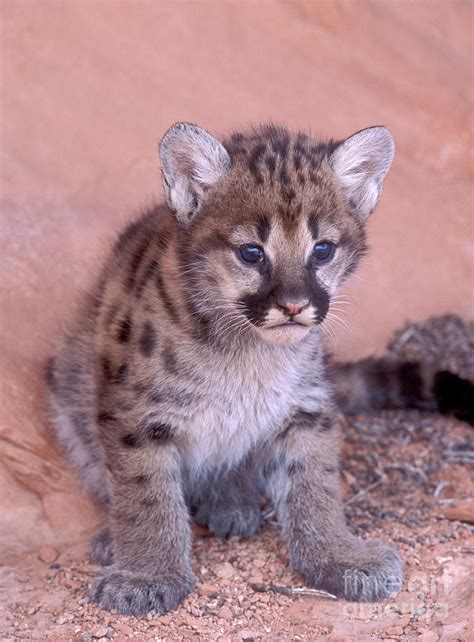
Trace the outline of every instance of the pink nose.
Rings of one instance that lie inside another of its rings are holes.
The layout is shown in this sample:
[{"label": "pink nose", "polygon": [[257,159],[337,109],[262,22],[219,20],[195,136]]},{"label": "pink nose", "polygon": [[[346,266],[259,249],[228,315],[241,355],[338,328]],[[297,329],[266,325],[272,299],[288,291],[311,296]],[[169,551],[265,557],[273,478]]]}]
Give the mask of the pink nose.
[{"label": "pink nose", "polygon": [[295,301],[287,300],[277,301],[277,305],[285,311],[289,316],[294,316],[300,313],[305,308],[309,305],[309,299],[302,299]]}]

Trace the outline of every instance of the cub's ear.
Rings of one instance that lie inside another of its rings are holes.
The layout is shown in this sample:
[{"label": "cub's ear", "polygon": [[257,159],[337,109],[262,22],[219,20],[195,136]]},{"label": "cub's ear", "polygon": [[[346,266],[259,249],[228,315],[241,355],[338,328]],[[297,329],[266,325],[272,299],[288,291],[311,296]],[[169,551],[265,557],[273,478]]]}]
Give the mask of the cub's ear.
[{"label": "cub's ear", "polygon": [[378,201],[384,180],[393,160],[395,148],[394,141],[391,133],[384,126],[375,126],[353,134],[339,145],[330,157],[330,163],[334,172],[341,184],[347,200],[354,212],[360,219],[365,220],[374,209]]},{"label": "cub's ear", "polygon": [[176,123],[167,131],[160,144],[160,156],[165,192],[168,205],[174,211],[179,222],[186,224],[190,222],[200,209],[206,197],[206,192],[223,177],[230,167],[231,163],[228,153],[222,144],[215,138],[203,129],[195,125],[186,123]]}]

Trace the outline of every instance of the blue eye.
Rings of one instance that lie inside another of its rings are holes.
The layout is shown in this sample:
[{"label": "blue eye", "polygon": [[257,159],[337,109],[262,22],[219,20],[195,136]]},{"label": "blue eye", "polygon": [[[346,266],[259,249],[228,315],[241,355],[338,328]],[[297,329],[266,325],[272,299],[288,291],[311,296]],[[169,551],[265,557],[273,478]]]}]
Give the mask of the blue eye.
[{"label": "blue eye", "polygon": [[324,263],[330,261],[333,257],[335,250],[335,244],[328,242],[320,242],[315,245],[313,253],[314,257],[318,263]]},{"label": "blue eye", "polygon": [[244,262],[251,263],[255,263],[264,261],[264,252],[262,248],[257,245],[248,244],[240,246],[239,251],[240,256]]}]

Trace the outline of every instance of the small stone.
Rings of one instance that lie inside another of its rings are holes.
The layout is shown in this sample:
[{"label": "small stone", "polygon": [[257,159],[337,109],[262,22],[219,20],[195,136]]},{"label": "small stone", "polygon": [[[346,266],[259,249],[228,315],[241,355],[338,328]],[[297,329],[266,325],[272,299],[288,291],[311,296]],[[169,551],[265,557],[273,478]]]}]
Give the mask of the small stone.
[{"label": "small stone", "polygon": [[99,626],[101,627],[98,627],[92,631],[92,635],[96,638],[100,639],[101,638],[107,638],[108,628],[104,626]]},{"label": "small stone", "polygon": [[233,613],[231,609],[227,606],[224,606],[219,610],[218,615],[219,617],[225,620],[231,620],[233,617]]},{"label": "small stone", "polygon": [[163,625],[167,625],[171,623],[172,623],[173,619],[172,616],[166,615],[168,616],[163,616],[159,618],[160,623]]},{"label": "small stone", "polygon": [[439,640],[439,636],[436,632],[427,630],[423,631],[418,633],[418,642],[436,642]]},{"label": "small stone", "polygon": [[226,562],[217,567],[215,571],[215,574],[219,577],[223,579],[231,579],[235,574],[235,569],[230,563]]},{"label": "small stone", "polygon": [[199,595],[208,597],[217,595],[219,592],[219,590],[217,586],[210,584],[200,584],[197,588],[197,592]]},{"label": "small stone", "polygon": [[49,565],[53,563],[58,557],[58,552],[54,548],[48,547],[43,547],[39,549],[38,556],[40,560]]},{"label": "small stone", "polygon": [[403,628],[400,626],[395,626],[386,630],[385,633],[392,636],[395,635],[395,636],[399,636],[403,635]]}]

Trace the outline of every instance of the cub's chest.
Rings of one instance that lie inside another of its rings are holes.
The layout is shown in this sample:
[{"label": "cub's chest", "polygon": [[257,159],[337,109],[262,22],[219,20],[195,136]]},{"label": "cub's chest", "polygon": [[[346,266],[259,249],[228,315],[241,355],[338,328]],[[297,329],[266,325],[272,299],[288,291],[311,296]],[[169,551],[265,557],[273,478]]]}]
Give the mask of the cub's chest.
[{"label": "cub's chest", "polygon": [[195,463],[201,465],[206,461],[214,463],[216,458],[222,463],[231,463],[239,461],[257,443],[279,430],[291,412],[301,392],[301,374],[297,367],[282,367],[277,363],[262,362],[252,367],[229,364],[224,368],[216,368],[209,373],[205,391],[201,390],[201,396],[193,414],[188,421],[188,433],[189,455]]}]

